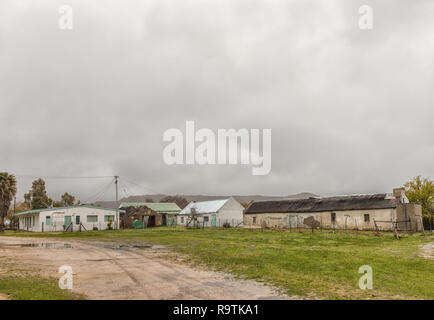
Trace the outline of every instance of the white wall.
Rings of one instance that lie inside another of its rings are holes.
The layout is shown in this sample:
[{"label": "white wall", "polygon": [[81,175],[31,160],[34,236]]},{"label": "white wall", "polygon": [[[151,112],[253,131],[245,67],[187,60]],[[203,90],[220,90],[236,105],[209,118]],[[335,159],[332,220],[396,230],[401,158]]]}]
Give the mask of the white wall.
[{"label": "white wall", "polygon": [[[73,231],[79,231],[79,224],[76,223],[76,217],[79,216],[81,222],[86,229],[87,230],[93,230],[93,226],[99,230],[103,230],[107,229],[108,222],[105,221],[105,216],[113,216],[112,228],[116,228],[117,224],[116,217],[116,211],[100,209],[101,208],[76,207],[71,208],[63,208],[58,209],[54,208],[49,211],[43,211],[38,213],[19,216],[20,226],[20,230],[27,230],[35,232],[45,232],[62,231],[64,230],[63,226],[65,222],[65,216],[71,216],[71,220],[73,224]],[[25,225],[25,218],[33,216],[35,220],[34,224],[27,228]],[[88,216],[97,216],[97,222],[88,222]],[[47,225],[47,216],[51,217],[50,225]]]},{"label": "white wall", "polygon": [[[200,225],[204,225],[206,227],[211,227],[212,215],[215,214],[216,216],[216,226],[220,227],[226,222],[230,223],[232,227],[233,226],[242,226],[243,220],[243,213],[244,207],[237,201],[233,198],[231,198],[215,213],[211,213],[201,214],[197,216],[197,220]],[[181,214],[177,216],[177,225],[186,226],[189,218],[188,215]],[[207,222],[203,223],[205,217],[209,218]],[[183,217],[184,222],[181,221]]]}]

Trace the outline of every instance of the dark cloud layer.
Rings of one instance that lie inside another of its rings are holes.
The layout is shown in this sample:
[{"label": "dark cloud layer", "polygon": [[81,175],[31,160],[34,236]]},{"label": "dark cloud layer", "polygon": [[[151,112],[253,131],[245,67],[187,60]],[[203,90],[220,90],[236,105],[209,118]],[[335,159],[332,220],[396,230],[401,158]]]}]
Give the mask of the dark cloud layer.
[{"label": "dark cloud layer", "polygon": [[[283,195],[305,191],[326,194],[357,192],[385,192],[418,174],[432,177],[434,169],[433,110],[434,3],[429,0],[384,1],[374,4],[374,29],[366,32],[358,29],[358,8],[364,1],[254,1],[248,0],[204,1],[103,1],[55,1],[7,0],[0,3],[0,127],[1,168],[22,175],[119,175],[132,183],[125,186],[124,193],[160,192],[168,193],[245,194],[270,194]],[[272,172],[267,176],[252,176],[250,166],[166,166],[162,160],[163,132],[172,127],[184,130],[186,120],[195,120],[197,128],[272,128]],[[109,180],[52,180],[48,181],[49,194],[56,198],[62,191],[70,191],[85,199],[103,190]],[[74,30],[65,32],[57,27],[58,7],[67,3],[74,9]],[[31,177],[19,177],[20,196],[30,187]]]}]

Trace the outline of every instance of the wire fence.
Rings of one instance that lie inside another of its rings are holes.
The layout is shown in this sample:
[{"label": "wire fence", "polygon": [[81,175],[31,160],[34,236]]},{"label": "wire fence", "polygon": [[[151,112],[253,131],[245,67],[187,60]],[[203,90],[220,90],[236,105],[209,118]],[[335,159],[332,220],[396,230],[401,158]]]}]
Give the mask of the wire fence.
[{"label": "wire fence", "polygon": [[288,218],[265,217],[258,221],[254,218],[250,220],[243,226],[251,230],[264,230],[269,229],[278,231],[295,232],[339,232],[371,234],[379,235],[383,232],[393,232],[397,238],[403,233],[410,234],[420,232],[423,234],[433,234],[433,228],[434,224],[430,225],[423,223],[421,219],[395,220],[378,220],[374,219],[357,223],[357,220],[352,221],[348,219],[337,221],[330,221],[324,222],[322,219],[316,220],[312,217],[312,219],[305,219],[298,216],[286,217]]}]

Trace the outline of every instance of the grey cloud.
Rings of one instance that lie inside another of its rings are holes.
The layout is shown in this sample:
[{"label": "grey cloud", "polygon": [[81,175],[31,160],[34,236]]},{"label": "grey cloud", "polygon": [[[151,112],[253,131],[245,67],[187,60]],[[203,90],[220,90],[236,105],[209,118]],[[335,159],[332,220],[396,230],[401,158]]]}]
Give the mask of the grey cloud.
[{"label": "grey cloud", "polygon": [[[2,168],[19,174],[42,175],[119,175],[145,187],[129,186],[131,193],[148,192],[226,194],[270,194],[283,195],[305,191],[327,194],[354,192],[385,192],[418,174],[433,176],[433,65],[434,41],[432,37],[434,4],[428,0],[374,3],[374,31],[361,31],[357,27],[359,1],[190,1],[131,1],[127,4],[117,1],[70,1],[74,14],[74,31],[62,31],[57,28],[58,8],[64,1],[3,1],[0,5],[0,131],[1,163]],[[162,160],[162,133],[172,126],[184,130],[185,120],[195,120],[197,128],[272,128],[272,170],[269,176],[252,176],[250,168],[245,166],[166,166]],[[104,180],[49,180],[48,189],[53,198],[67,190],[84,199],[104,188]],[[19,178],[20,197],[30,186],[31,178]]]}]

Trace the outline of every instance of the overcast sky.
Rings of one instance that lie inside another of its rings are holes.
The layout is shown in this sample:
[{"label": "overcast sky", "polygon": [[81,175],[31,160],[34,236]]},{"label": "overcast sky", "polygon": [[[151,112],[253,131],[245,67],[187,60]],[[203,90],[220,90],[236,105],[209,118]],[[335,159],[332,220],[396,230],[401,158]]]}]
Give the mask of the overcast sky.
[{"label": "overcast sky", "polygon": [[[388,192],[416,175],[433,176],[434,168],[434,0],[375,1],[325,0],[261,0],[131,0],[127,1],[67,0],[1,0],[0,6],[0,169],[19,175],[19,198],[29,189],[33,176],[106,176],[118,174],[124,183],[120,195],[151,193],[286,195],[306,191],[324,195],[355,193]],[[252,176],[251,167],[244,165],[168,166],[162,160],[163,132],[170,128],[185,129],[185,120],[194,120],[197,128],[267,128],[272,129],[272,169],[268,176]],[[111,179],[49,179],[47,183],[48,194],[55,198],[66,190],[83,200],[114,199],[114,189],[107,187]],[[358,8],[364,4],[372,5],[374,12],[374,30],[360,30]],[[62,30],[58,28],[59,6],[69,4],[73,10],[73,30]]]}]

